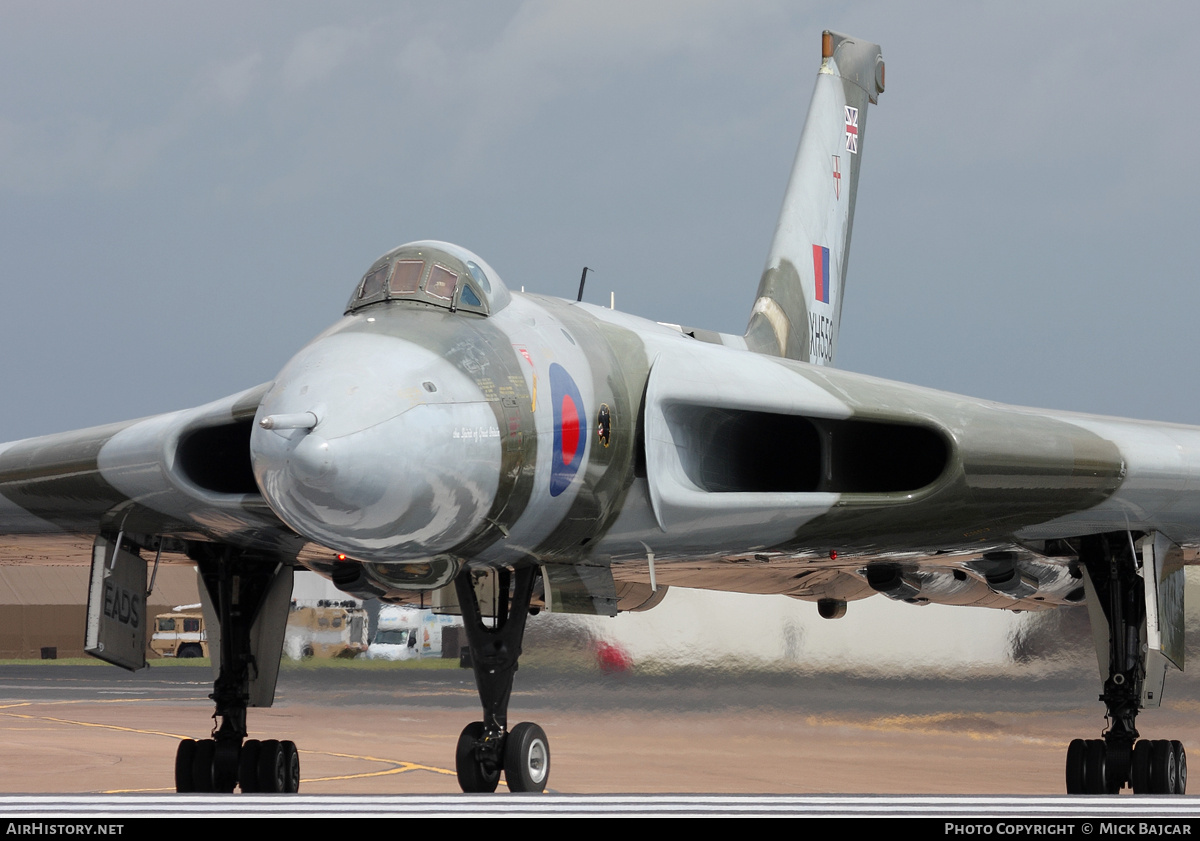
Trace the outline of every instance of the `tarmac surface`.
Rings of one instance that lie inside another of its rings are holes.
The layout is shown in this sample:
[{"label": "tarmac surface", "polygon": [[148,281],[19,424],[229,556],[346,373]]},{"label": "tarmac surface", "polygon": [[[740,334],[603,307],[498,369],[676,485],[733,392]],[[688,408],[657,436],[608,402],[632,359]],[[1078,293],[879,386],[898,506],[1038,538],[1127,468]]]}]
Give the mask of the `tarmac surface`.
[{"label": "tarmac surface", "polygon": [[[522,668],[510,709],[510,723],[533,720],[548,732],[552,754],[550,791],[566,793],[925,794],[1062,794],[1066,746],[1072,737],[1097,738],[1105,725],[1097,680],[1089,676],[1022,679],[1013,676],[966,679],[872,679],[844,675],[705,672],[672,675],[574,673]],[[173,756],[180,737],[204,738],[212,729],[211,672],[207,667],[159,666],[131,675],[111,666],[0,666],[0,736],[4,744],[0,793],[170,792],[173,788]],[[471,675],[467,670],[367,670],[333,667],[284,669],[273,709],[250,710],[251,736],[295,740],[300,750],[303,794],[433,794],[458,792],[452,760],[458,732],[480,713]],[[1179,739],[1197,747],[1198,682],[1175,674],[1162,709],[1146,711],[1138,721],[1144,737]]]}]

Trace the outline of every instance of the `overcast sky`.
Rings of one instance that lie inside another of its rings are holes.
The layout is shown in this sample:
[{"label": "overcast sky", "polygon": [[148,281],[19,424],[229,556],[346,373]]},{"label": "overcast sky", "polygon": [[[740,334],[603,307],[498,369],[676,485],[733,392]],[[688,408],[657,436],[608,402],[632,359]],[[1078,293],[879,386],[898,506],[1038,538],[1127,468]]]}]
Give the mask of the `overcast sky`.
[{"label": "overcast sky", "polygon": [[360,274],[379,254],[407,240],[434,238],[459,242],[489,260],[511,287],[572,298],[584,263],[594,268],[587,297],[646,317],[741,333],[745,327],[818,67],[820,31],[828,27],[881,43],[889,86],[869,118],[838,360],[843,368],[1009,402],[1200,423],[1200,351],[1191,339],[1200,305],[1195,204],[1200,191],[1194,57],[1200,10],[1195,4],[1028,3],[616,2],[105,3],[4,1],[0,6],[0,395],[0,441],[192,406],[270,379],[301,345],[338,316]]}]

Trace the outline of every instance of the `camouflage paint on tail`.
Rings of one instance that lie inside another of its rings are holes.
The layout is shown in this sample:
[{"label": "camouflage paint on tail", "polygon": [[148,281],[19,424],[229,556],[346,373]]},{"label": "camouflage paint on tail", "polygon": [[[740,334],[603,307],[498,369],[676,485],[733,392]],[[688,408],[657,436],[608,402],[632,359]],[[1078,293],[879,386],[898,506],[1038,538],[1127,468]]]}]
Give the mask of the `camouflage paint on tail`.
[{"label": "camouflage paint on tail", "polygon": [[836,344],[865,130],[868,103],[875,103],[884,86],[884,66],[879,46],[826,30],[822,37],[823,58],[777,226],[746,334],[747,345],[752,351],[820,364],[832,364]]}]

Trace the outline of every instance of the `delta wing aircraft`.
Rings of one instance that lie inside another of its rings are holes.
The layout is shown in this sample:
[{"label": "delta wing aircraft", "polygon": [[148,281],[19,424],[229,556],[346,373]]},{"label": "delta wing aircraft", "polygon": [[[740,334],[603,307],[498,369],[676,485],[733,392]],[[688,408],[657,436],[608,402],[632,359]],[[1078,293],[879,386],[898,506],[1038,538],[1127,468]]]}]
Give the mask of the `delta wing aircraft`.
[{"label": "delta wing aircraft", "polygon": [[294,568],[315,570],[355,596],[431,604],[464,617],[483,716],[461,732],[454,760],[463,791],[493,791],[502,772],[512,791],[542,791],[549,783],[548,737],[535,723],[508,724],[508,706],[527,616],[539,610],[598,615],[652,608],[670,586],[784,595],[814,602],[823,618],[839,618],[850,602],[877,594],[902,601],[1033,611],[1086,603],[1092,620],[1109,726],[1102,739],[1072,741],[1065,760],[1068,791],[1184,793],[1187,759],[1179,741],[1142,739],[1135,725],[1140,709],[1159,705],[1168,664],[1182,669],[1183,565],[1200,543],[1200,428],[1011,407],[833,369],[868,110],[884,89],[884,65],[878,45],[825,31],[817,80],[778,225],[744,336],[655,323],[596,306],[513,292],[484,259],[456,245],[426,240],[402,245],[377,259],[353,288],[343,317],[296,354],[274,381],[196,409],[0,445],[0,531],[25,544],[92,553],[87,648],[131,669],[142,666],[145,596],[150,564],[182,559],[198,567],[217,640],[216,733],[178,746],[174,780],[179,791],[297,791],[300,771],[294,742],[247,739],[247,708],[271,704]]}]

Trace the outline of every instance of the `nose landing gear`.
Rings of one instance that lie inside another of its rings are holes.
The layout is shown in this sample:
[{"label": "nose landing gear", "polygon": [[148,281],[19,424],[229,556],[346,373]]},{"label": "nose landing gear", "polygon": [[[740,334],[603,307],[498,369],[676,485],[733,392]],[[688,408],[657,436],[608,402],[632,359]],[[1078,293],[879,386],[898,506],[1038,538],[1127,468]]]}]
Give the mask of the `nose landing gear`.
[{"label": "nose landing gear", "polygon": [[493,792],[497,788],[502,770],[510,792],[542,792],[548,787],[550,768],[550,752],[545,732],[536,724],[524,721],[507,731],[507,710],[537,573],[535,565],[512,570],[503,569],[496,571],[498,585],[492,626],[486,625],[470,569],[464,569],[455,577],[455,587],[462,612],[478,691],[483,709],[483,720],[467,724],[459,738],[456,751],[456,773],[463,792]]}]

